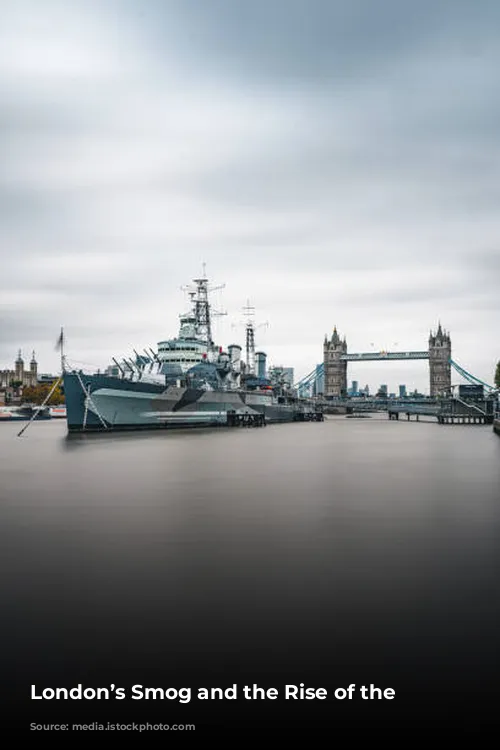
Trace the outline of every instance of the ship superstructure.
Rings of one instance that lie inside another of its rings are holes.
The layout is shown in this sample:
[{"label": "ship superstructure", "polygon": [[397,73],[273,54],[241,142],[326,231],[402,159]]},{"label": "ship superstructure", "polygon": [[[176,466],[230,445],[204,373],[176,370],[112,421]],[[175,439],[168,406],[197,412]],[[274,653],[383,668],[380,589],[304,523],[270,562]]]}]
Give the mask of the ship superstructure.
[{"label": "ship superstructure", "polygon": [[206,360],[210,362],[215,361],[221,352],[219,348],[215,346],[212,335],[212,313],[209,301],[209,292],[221,287],[210,288],[207,277],[203,274],[200,278],[194,279],[195,288],[186,287],[190,298],[190,310],[180,315],[180,327],[178,337],[159,342],[157,359],[166,366],[162,369],[166,373],[184,373],[194,365]]},{"label": "ship superstructure", "polygon": [[130,382],[165,385],[185,383],[194,380],[207,379],[207,386],[216,385],[226,390],[240,388],[240,376],[246,367],[239,357],[241,348],[236,345],[229,347],[227,352],[215,344],[212,337],[212,312],[208,297],[210,289],[207,277],[203,276],[194,280],[195,288],[188,288],[190,300],[190,309],[179,316],[180,322],[178,336],[157,342],[157,351],[143,349],[143,355],[134,350],[135,359],[123,359],[121,364],[114,360],[122,378]]},{"label": "ship superstructure", "polygon": [[157,342],[157,352],[146,348],[141,355],[134,349],[135,358],[123,359],[121,364],[114,358],[116,372],[87,375],[80,371],[66,369],[63,375],[69,431],[143,429],[163,427],[234,424],[242,414],[250,423],[255,416],[257,423],[285,421],[318,417],[313,405],[298,398],[295,391],[265,376],[265,354],[258,352],[259,372],[255,368],[254,326],[252,321],[247,322],[246,339],[246,363],[241,357],[242,348],[237,344],[230,345],[226,351],[214,343],[212,335],[212,312],[208,297],[210,289],[205,273],[189,290],[190,309],[181,315],[178,336]]}]

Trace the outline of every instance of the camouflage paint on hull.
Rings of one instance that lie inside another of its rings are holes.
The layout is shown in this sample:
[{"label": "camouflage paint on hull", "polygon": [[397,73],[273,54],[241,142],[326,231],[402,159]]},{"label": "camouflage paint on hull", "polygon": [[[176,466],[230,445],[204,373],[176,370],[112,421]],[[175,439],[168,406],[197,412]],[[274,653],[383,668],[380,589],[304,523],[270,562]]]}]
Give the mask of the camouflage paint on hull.
[{"label": "camouflage paint on hull", "polygon": [[[150,383],[132,382],[119,378],[102,375],[86,375],[67,372],[64,376],[64,388],[67,412],[67,423],[69,432],[117,430],[134,430],[227,425],[229,412],[244,414],[263,414],[267,423],[296,421],[307,408],[301,403],[278,403],[272,394],[238,391],[207,390],[171,385],[167,387]],[[90,396],[83,391],[82,384]]]}]

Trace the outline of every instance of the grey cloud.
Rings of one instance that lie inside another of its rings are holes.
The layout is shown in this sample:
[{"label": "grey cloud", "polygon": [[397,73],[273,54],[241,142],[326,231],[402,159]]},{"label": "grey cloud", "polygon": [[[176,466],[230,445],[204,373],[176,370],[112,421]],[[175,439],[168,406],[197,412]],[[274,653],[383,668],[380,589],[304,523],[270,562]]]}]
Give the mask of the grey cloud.
[{"label": "grey cloud", "polygon": [[446,31],[462,53],[476,53],[481,34],[490,21],[498,18],[498,9],[494,3],[480,2],[473,6],[465,0],[433,2],[429,0],[416,4],[390,0],[374,3],[358,0],[347,3],[333,0],[260,0],[247,4],[237,4],[229,0],[196,0],[189,3],[150,3],[137,20],[146,26],[158,45],[175,43],[187,52],[195,65],[213,66],[219,75],[242,76],[255,80],[286,82],[303,81],[313,86],[323,83],[343,82],[372,72],[374,68],[394,59],[400,59],[427,45],[429,38],[441,38]]},{"label": "grey cloud", "polygon": [[[494,40],[500,14],[497,3],[439,2],[263,2],[247,4],[214,0],[127,2],[97,3],[7,3],[0,38],[13,63],[0,57],[0,249],[3,271],[0,280],[0,366],[8,366],[18,347],[37,348],[45,370],[58,366],[52,342],[61,324],[67,326],[73,357],[105,366],[111,357],[174,334],[183,298],[178,288],[207,261],[210,274],[228,283],[224,298],[230,315],[217,325],[224,344],[243,330],[231,328],[248,296],[271,326],[257,335],[272,357],[288,362],[304,374],[321,358],[322,335],[336,322],[357,350],[388,339],[419,348],[438,317],[451,329],[463,362],[488,380],[492,345],[500,320],[494,281],[498,276],[500,225],[497,215],[500,182],[498,49]],[[419,387],[426,386],[426,373],[420,368],[408,373]],[[27,32],[22,13],[32,20]]]}]

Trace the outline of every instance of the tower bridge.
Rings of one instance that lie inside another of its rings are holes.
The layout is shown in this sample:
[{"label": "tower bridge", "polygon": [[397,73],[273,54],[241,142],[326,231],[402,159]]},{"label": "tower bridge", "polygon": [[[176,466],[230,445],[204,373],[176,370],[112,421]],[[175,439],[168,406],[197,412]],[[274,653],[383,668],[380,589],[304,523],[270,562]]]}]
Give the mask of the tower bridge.
[{"label": "tower bridge", "polygon": [[330,340],[325,336],[323,348],[324,352],[323,366],[324,386],[323,395],[327,398],[347,396],[347,362],[410,360],[428,360],[429,364],[430,384],[430,397],[451,389],[451,339],[449,334],[439,325],[436,333],[430,332],[427,349],[420,351],[410,351],[392,352],[388,351],[359,353],[348,352],[346,338],[341,339],[335,326]]},{"label": "tower bridge", "polygon": [[[468,372],[451,358],[451,339],[449,333],[443,330],[439,323],[436,333],[430,332],[427,349],[415,351],[387,351],[354,353],[348,351],[346,338],[341,339],[335,326],[330,340],[325,336],[323,347],[324,355],[323,362],[295,385],[301,395],[322,397],[331,403],[345,404],[350,400],[347,395],[347,367],[349,362],[386,361],[402,360],[406,361],[425,360],[429,361],[430,398],[435,400],[444,396],[451,398],[455,388],[451,382],[451,370],[455,371],[468,383],[483,393],[498,396],[497,389]],[[364,400],[364,409],[377,404],[383,409],[381,400]],[[413,403],[416,399],[410,399]]]}]

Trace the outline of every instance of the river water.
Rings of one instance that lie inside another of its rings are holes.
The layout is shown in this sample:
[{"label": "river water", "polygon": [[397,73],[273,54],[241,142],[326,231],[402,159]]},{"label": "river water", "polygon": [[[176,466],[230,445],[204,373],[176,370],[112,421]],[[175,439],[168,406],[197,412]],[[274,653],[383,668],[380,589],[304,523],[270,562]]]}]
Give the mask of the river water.
[{"label": "river water", "polygon": [[[376,415],[370,419],[329,418],[323,423],[301,423],[261,428],[67,437],[65,422],[33,423],[20,439],[16,437],[20,424],[0,424],[0,482],[2,549],[2,628],[6,647],[4,675],[13,702],[12,721],[27,729],[30,722],[120,720],[197,724],[197,732],[257,727],[348,727],[361,720],[365,726],[471,726],[498,722],[498,703],[493,693],[500,654],[500,440],[488,426],[439,426],[433,421],[394,422]],[[237,687],[239,700],[30,701],[30,687],[72,687],[81,683],[85,687],[133,686],[172,687]],[[355,684],[395,690],[395,699],[364,700],[359,693],[345,700],[242,700],[243,685],[283,688],[299,684],[330,690]]]}]

